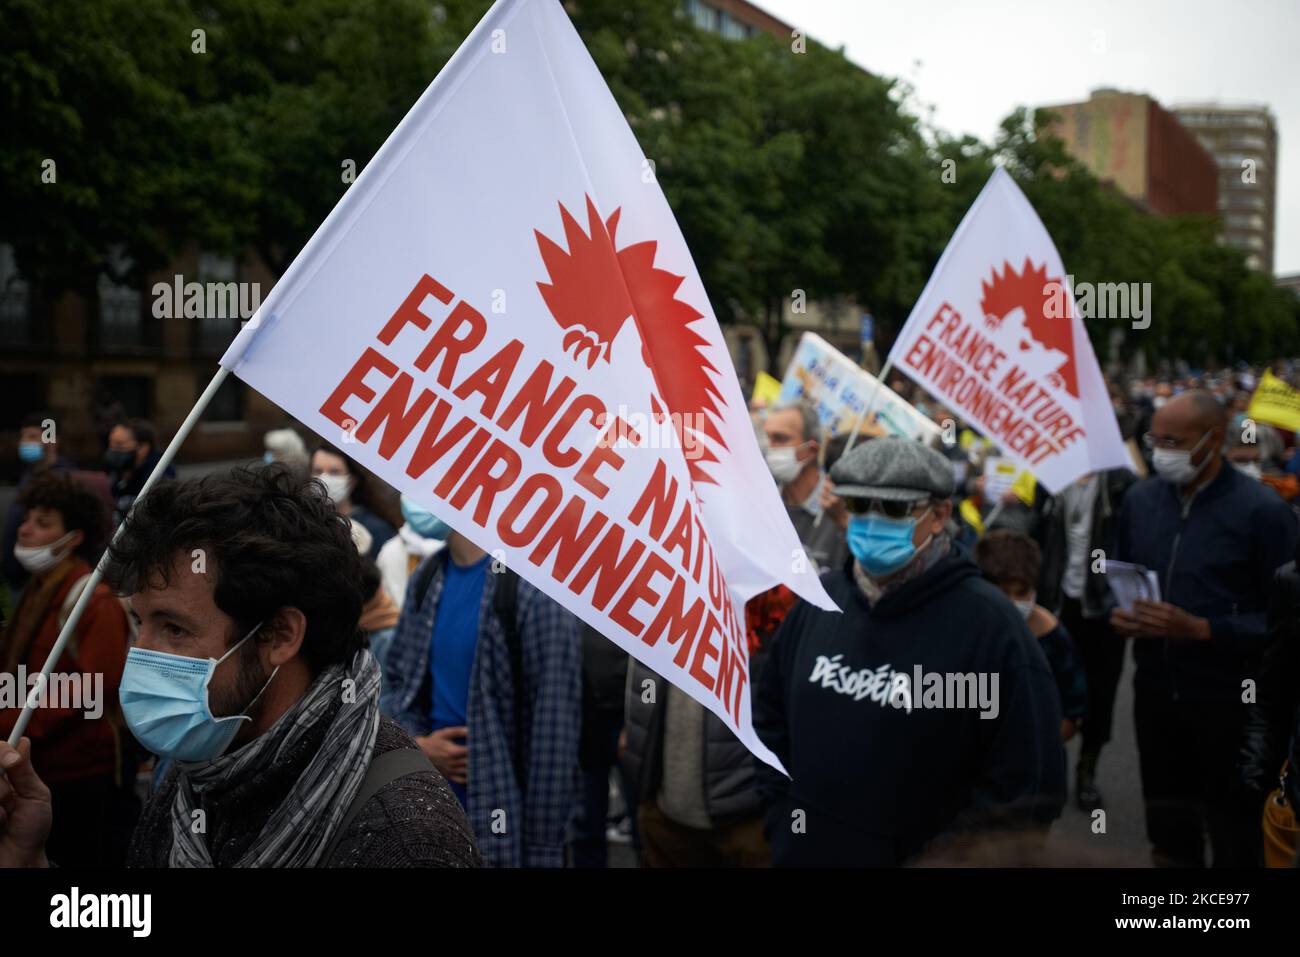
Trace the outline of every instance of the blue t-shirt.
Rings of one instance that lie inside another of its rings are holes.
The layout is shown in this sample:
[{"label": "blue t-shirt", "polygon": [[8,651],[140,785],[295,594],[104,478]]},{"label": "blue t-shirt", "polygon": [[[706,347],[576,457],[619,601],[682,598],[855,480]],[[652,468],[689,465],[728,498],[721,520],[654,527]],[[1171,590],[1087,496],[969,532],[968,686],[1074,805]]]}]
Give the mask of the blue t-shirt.
[{"label": "blue t-shirt", "polygon": [[[444,567],[444,579],[435,616],[429,655],[432,694],[431,716],[432,730],[467,725],[468,693],[478,634],[478,618],[490,555],[469,566],[459,566],[449,558]],[[468,800],[464,785],[448,781],[463,805]]]}]

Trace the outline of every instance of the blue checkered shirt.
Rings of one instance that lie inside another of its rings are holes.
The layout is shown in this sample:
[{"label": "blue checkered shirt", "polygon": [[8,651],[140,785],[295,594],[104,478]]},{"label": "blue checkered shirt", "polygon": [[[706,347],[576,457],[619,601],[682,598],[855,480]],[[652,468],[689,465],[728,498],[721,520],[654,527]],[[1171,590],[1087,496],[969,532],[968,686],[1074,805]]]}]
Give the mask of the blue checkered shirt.
[{"label": "blue checkered shirt", "polygon": [[[576,792],[578,743],[581,717],[581,644],[579,619],[523,579],[519,582],[517,611],[528,712],[523,721],[527,785],[521,798],[511,757],[515,733],[513,689],[507,641],[492,604],[498,574],[487,574],[478,615],[479,630],[471,672],[467,712],[468,758],[467,811],[482,857],[490,866],[562,867],[565,833]],[[421,606],[414,608],[414,588],[421,570],[411,574],[400,618],[384,664],[381,709],[416,737],[431,731],[429,657],[431,640],[448,553],[445,548],[424,561],[438,563]]]}]

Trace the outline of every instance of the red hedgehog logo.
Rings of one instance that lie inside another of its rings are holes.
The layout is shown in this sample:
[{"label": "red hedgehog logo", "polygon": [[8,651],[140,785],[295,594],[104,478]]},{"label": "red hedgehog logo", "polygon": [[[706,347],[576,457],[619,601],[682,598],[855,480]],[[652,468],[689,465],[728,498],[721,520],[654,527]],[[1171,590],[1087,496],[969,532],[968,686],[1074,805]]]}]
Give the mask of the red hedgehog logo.
[{"label": "red hedgehog logo", "polygon": [[[588,226],[586,231],[561,203],[560,210],[568,251],[535,229],[535,235],[550,281],[537,286],[558,326],[566,330],[561,347],[590,370],[599,361],[610,362],[612,344],[626,322],[635,322],[643,345],[641,354],[668,409],[651,396],[651,411],[660,422],[669,413],[684,449],[688,447],[687,429],[706,436],[723,449],[727,448],[717,425],[724,402],[713,377],[717,372],[702,350],[708,343],[692,326],[703,314],[675,296],[684,278],[654,265],[657,241],[645,241],[617,249],[615,239],[621,209],[617,209],[603,222],[591,198],[586,196]],[[694,442],[695,455],[686,457],[693,482],[717,484],[706,471],[703,464],[719,460],[703,443]]]},{"label": "red hedgehog logo", "polygon": [[[1030,337],[1046,349],[1063,353],[1066,357],[1054,374],[1053,379],[1075,399],[1080,398],[1071,321],[1067,316],[1056,315],[1060,310],[1054,307],[1050,313],[1048,303],[1055,301],[1059,307],[1063,286],[1061,279],[1048,279],[1045,266],[1035,267],[1027,257],[1021,272],[1016,272],[1009,262],[1004,261],[1004,270],[1001,274],[994,268],[991,282],[983,281],[981,305],[987,324],[995,330],[1017,306],[1023,310],[1025,327]],[[1029,345],[1023,344],[1021,349],[1028,349]]]}]

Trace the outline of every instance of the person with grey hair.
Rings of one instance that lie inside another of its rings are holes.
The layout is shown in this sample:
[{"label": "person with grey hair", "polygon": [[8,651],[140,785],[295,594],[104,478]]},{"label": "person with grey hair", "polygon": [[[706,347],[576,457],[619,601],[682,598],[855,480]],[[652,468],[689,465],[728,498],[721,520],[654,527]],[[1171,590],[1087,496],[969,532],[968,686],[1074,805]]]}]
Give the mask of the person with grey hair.
[{"label": "person with grey hair", "polygon": [[833,493],[843,498],[850,514],[847,543],[854,561],[821,576],[822,584],[843,613],[829,612],[800,600],[787,615],[772,643],[766,666],[756,679],[753,720],[756,733],[783,763],[790,776],[757,764],[766,831],[776,866],[897,866],[929,855],[963,853],[1001,844],[1011,831],[1035,845],[1063,805],[1066,787],[1060,701],[1050,667],[1019,612],[952,541],[953,468],[941,453],[912,440],[887,436],[854,448],[832,467]]},{"label": "person with grey hair", "polygon": [[269,464],[277,462],[283,463],[300,475],[306,475],[310,460],[304,441],[294,429],[286,427],[268,431],[264,437],[264,463]]},{"label": "person with grey hair", "polygon": [[816,410],[807,402],[781,404],[773,408],[764,419],[765,457],[769,470],[779,486],[790,519],[809,559],[822,571],[838,567],[848,558],[843,531],[835,521],[821,520],[822,510],[821,494],[824,474],[820,466],[821,426]]}]

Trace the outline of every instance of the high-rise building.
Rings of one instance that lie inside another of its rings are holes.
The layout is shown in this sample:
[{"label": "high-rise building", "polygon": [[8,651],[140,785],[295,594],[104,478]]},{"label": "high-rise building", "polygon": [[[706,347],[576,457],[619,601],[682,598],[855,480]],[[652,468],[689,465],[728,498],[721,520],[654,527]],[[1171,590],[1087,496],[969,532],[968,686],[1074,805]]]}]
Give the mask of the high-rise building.
[{"label": "high-rise building", "polygon": [[1274,267],[1275,208],[1277,157],[1277,132],[1274,117],[1266,106],[1254,105],[1232,106],[1215,103],[1177,105],[1175,112],[1184,127],[1193,132],[1218,163],[1218,204],[1223,223],[1223,240],[1246,253],[1248,265],[1271,274]]},{"label": "high-rise building", "polygon": [[1100,180],[1108,182],[1147,210],[1161,215],[1215,214],[1219,172],[1212,155],[1159,103],[1147,95],[1099,88],[1085,102],[1043,107],[1059,116],[1053,128],[1072,154],[1084,163]]}]

